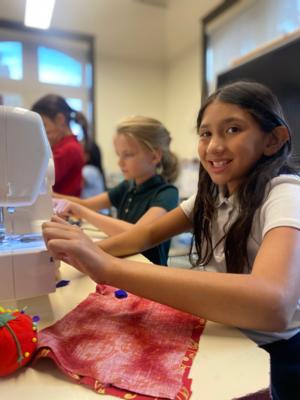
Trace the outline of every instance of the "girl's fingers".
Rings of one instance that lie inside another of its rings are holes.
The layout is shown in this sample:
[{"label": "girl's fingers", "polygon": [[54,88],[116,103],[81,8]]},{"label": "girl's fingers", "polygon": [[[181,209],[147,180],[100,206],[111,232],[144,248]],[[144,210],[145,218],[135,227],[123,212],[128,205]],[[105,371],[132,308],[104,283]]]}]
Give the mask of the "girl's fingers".
[{"label": "girl's fingers", "polygon": [[58,199],[54,199],[53,202],[53,210],[55,214],[62,215],[67,215],[71,213],[72,213],[72,203],[66,200]]},{"label": "girl's fingers", "polygon": [[69,240],[78,238],[80,233],[82,233],[80,229],[77,227],[72,226],[68,223],[64,224],[60,222],[47,222],[42,225],[42,231],[43,235],[46,245],[48,244],[49,240],[58,238],[63,239]]},{"label": "girl's fingers", "polygon": [[54,253],[58,256],[60,255],[62,256],[67,254],[65,253],[72,251],[72,246],[70,246],[70,244],[67,240],[59,238],[60,239],[51,239],[53,240],[49,241],[49,245],[48,247],[50,251]]},{"label": "girl's fingers", "polygon": [[52,215],[51,221],[53,222],[57,222],[63,225],[71,226],[70,225],[65,219],[64,219],[56,215],[54,215],[53,217]]},{"label": "girl's fingers", "polygon": [[78,227],[70,224],[66,221],[60,217],[56,216],[52,216],[51,220],[43,223],[42,226],[42,228],[43,230],[48,228],[55,227],[59,229],[66,230],[75,230],[76,228],[79,229]]},{"label": "girl's fingers", "polygon": [[42,229],[46,245],[48,245],[48,242],[53,239],[61,239],[69,241],[76,241],[77,246],[82,246],[82,243],[89,244],[93,243],[91,239],[77,226],[72,226],[67,223],[62,223],[59,221],[57,222],[48,222],[43,224]]},{"label": "girl's fingers", "polygon": [[60,228],[52,227],[48,227],[44,229],[43,230],[43,235],[48,238],[48,240],[52,238],[71,239],[75,238],[77,237],[76,233],[73,232],[69,230],[65,230]]},{"label": "girl's fingers", "polygon": [[86,261],[85,252],[75,241],[75,243],[61,239],[52,239],[49,243],[48,249],[51,255],[56,259],[67,263],[73,266],[80,271],[84,273],[89,273],[85,266]]},{"label": "girl's fingers", "polygon": [[50,254],[56,259],[70,264],[82,272],[90,275],[93,279],[97,279],[101,275],[101,271],[99,271],[99,265],[102,265],[102,258],[104,263],[105,256],[87,235],[77,226],[72,226],[57,216],[54,216],[51,221],[43,224],[42,228],[45,242]]},{"label": "girl's fingers", "polygon": [[75,257],[72,256],[72,251],[69,245],[66,245],[66,241],[58,239],[54,239],[49,242],[48,248],[49,252],[54,259],[62,261],[74,266],[76,268],[81,270],[80,266],[76,262]]},{"label": "girl's fingers", "polygon": [[52,200],[54,212],[58,212],[63,207],[64,207],[65,202],[63,201],[65,200],[53,199]]}]

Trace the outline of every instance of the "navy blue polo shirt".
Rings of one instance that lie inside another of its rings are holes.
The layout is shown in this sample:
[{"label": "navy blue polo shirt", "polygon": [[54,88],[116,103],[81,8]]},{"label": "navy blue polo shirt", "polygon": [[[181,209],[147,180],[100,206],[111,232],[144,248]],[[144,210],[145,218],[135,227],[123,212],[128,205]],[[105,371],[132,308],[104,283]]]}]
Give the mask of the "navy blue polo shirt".
[{"label": "navy blue polo shirt", "polygon": [[[132,223],[136,223],[151,207],[159,207],[164,208],[167,212],[177,207],[178,203],[178,191],[176,187],[168,183],[159,175],[155,175],[145,182],[137,186],[134,181],[124,181],[112,189],[108,190],[109,197],[112,204],[117,210],[117,217],[122,220]],[[170,241],[167,241],[151,249],[144,251],[142,254],[155,264],[166,265],[170,246]]]}]

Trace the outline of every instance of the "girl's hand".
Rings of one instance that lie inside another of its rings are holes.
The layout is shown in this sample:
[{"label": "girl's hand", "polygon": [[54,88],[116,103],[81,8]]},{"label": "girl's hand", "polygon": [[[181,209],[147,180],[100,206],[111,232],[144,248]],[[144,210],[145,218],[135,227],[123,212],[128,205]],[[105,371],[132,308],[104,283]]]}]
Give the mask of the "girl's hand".
[{"label": "girl's hand", "polygon": [[55,198],[51,201],[53,201],[53,212],[63,218],[66,218],[70,216],[75,216],[79,218],[80,218],[80,214],[81,206],[68,200]]},{"label": "girl's hand", "polygon": [[98,247],[79,227],[70,224],[55,215],[50,222],[44,223],[42,227],[44,239],[47,247],[51,255],[56,259],[66,262],[85,274],[89,275],[96,283],[105,283],[106,281],[105,275],[111,267],[113,257],[107,254]]}]

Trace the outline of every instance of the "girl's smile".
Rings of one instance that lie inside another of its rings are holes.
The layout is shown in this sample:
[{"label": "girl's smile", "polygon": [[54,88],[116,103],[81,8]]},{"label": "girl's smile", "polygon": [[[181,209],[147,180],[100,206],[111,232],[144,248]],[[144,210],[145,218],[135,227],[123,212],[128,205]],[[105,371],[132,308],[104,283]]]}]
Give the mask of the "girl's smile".
[{"label": "girl's smile", "polygon": [[220,173],[224,172],[231,161],[232,160],[208,160],[211,164],[212,165],[212,169],[214,172],[215,173]]}]

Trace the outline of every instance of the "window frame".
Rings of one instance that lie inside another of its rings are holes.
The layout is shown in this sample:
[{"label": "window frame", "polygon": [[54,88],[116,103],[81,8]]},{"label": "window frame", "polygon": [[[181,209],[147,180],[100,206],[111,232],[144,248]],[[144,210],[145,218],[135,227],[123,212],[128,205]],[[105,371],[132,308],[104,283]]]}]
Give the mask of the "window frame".
[{"label": "window frame", "polygon": [[[91,77],[92,81],[91,87],[87,88],[86,96],[83,100],[88,108],[88,102],[92,104],[91,120],[89,120],[90,130],[90,135],[95,139],[96,125],[95,89],[95,40],[93,36],[85,34],[73,32],[68,32],[57,29],[51,29],[45,30],[26,27],[20,22],[6,20],[0,18],[0,29],[4,29],[12,32],[12,38],[6,40],[13,40],[20,41],[23,45],[23,79],[18,81],[4,78],[0,78],[3,91],[20,93],[20,88],[24,93],[28,85],[24,84],[24,79],[31,80],[36,84],[35,89],[34,101],[45,94],[45,87],[49,88],[48,92],[54,92],[61,95],[66,98],[82,98],[82,87],[65,86],[58,84],[51,84],[43,83],[38,81],[38,69],[36,49],[36,45],[48,46],[60,51],[64,51],[60,44],[60,40],[65,40],[83,43],[87,48],[87,59],[92,69]],[[36,44],[31,44],[32,48],[30,50],[30,44],[26,43],[26,51],[24,51],[24,44],[26,37],[22,40],[23,34],[36,37]],[[29,58],[31,58],[30,62],[35,64],[36,68],[28,68],[29,62]],[[86,81],[85,67],[83,70],[83,85]],[[25,71],[29,71],[29,75],[25,77]],[[53,41],[57,41],[54,47]]]},{"label": "window frame", "polygon": [[228,10],[242,1],[243,0],[224,0],[220,5],[215,8],[209,13],[201,20],[201,41],[202,57],[201,61],[202,73],[202,84],[201,99],[202,101],[209,95],[208,90],[206,77],[207,75],[207,55],[208,39],[207,26],[212,22],[228,11]]}]

